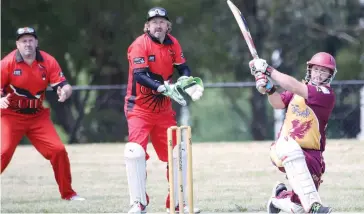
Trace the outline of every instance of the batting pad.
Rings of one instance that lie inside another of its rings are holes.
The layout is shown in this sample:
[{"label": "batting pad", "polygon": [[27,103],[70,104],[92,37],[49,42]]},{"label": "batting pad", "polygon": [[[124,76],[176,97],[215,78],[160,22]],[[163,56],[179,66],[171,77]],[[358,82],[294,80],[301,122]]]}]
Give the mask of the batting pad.
[{"label": "batting pad", "polygon": [[146,194],[146,161],[145,157],[146,155],[144,149],[137,143],[130,142],[125,145],[124,155],[125,159],[126,171],[129,189],[130,201],[131,206],[135,201],[138,201],[144,205],[147,205]]},{"label": "batting pad", "polygon": [[297,142],[293,139],[288,137],[289,138],[280,138],[277,142],[276,149],[277,155],[281,160],[286,172],[287,177],[291,186],[294,191],[299,197],[302,205],[306,212],[310,212],[309,211],[311,207],[314,202],[322,203],[318,193],[313,180],[306,163],[305,157],[301,148]]},{"label": "batting pad", "polygon": [[180,145],[176,145],[173,150],[173,161],[174,167],[173,165],[174,182],[173,180],[174,188],[175,192],[174,193],[175,204],[177,207],[178,203],[178,193],[180,188],[178,185],[178,174],[179,164],[182,164],[182,168],[183,186],[183,190],[184,200],[183,198],[184,204],[188,205],[187,204],[187,200],[185,200],[187,197],[187,190],[186,186],[187,176],[187,155],[186,146],[182,141],[181,146],[182,150],[181,151],[181,156],[182,158],[180,163],[177,159],[178,146]]}]

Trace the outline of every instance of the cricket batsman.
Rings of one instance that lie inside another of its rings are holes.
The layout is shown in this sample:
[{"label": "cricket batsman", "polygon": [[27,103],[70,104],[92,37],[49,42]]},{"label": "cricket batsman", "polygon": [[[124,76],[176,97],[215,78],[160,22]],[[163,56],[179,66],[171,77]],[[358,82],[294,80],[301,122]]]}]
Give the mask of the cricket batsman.
[{"label": "cricket batsman", "polygon": [[[129,135],[128,142],[125,146],[124,154],[130,199],[130,208],[129,213],[146,213],[146,207],[149,203],[149,198],[146,192],[146,161],[150,158],[146,151],[149,138],[150,139],[158,157],[163,162],[168,162],[167,128],[176,125],[175,113],[172,107],[172,100],[182,105],[186,105],[186,101],[178,90],[179,90],[191,97],[193,101],[199,100],[203,94],[204,89],[202,80],[197,77],[192,77],[181,47],[177,39],[171,35],[172,25],[168,16],[167,12],[164,8],[154,7],[148,11],[147,18],[144,28],[144,33],[140,36],[129,46],[127,54],[129,63],[129,72],[127,92],[125,99],[124,111],[127,118]],[[171,80],[173,73],[175,67],[178,71],[179,75],[177,82],[173,84]],[[187,159],[187,155],[184,150],[183,157],[184,169],[186,169]],[[176,207],[176,212],[180,209],[188,210],[188,204],[185,195],[185,208]],[[184,170],[183,176],[184,188],[186,187],[186,170]],[[166,200],[167,213],[169,211],[169,193]],[[177,190],[177,176],[175,176],[174,186]],[[174,158],[175,170],[177,167],[177,159]],[[177,203],[178,197],[176,192],[175,198]],[[195,212],[198,213],[200,209],[195,208]],[[174,135],[174,145],[177,143]],[[167,167],[167,181],[168,179],[168,165]]]},{"label": "cricket batsman", "polygon": [[[330,85],[336,74],[336,63],[333,56],[324,52],[318,52],[307,63],[307,71],[304,83],[298,81],[292,77],[282,73],[268,65],[265,59],[255,59],[249,62],[250,69],[256,80],[256,86],[258,90],[265,88],[265,92],[272,107],[276,109],[287,109],[286,116],[280,132],[277,141],[271,145],[270,152],[271,161],[285,174],[293,191],[288,191],[286,185],[282,183],[275,185],[267,206],[268,213],[278,213],[282,211],[289,213],[330,213],[333,208],[323,206],[317,190],[322,182],[321,178],[325,171],[325,165],[323,154],[325,150],[326,140],[326,129],[328,121],[335,104],[335,95]],[[287,91],[280,94],[276,92],[275,86],[267,88],[267,84],[272,85],[267,78],[269,77]]]},{"label": "cricket batsman", "polygon": [[50,118],[50,110],[43,107],[43,103],[47,86],[50,85],[57,94],[61,103],[67,100],[72,95],[72,87],[68,84],[56,59],[47,53],[38,49],[38,37],[34,29],[30,27],[25,27],[17,29],[16,36],[16,49],[6,56],[1,61],[1,96],[0,100],[1,116],[1,173],[6,169],[14,153],[16,148],[23,136],[27,136],[36,149],[51,163],[62,199],[69,200],[86,200],[81,197],[72,189],[71,180],[70,162],[65,147],[57,133]]}]

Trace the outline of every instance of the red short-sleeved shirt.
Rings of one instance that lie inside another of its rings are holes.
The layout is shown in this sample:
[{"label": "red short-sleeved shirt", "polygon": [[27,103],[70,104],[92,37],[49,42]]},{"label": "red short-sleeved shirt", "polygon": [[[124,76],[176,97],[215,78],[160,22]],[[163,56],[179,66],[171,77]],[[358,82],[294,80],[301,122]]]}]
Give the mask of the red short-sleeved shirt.
[{"label": "red short-sleeved shirt", "polygon": [[326,128],[330,116],[335,104],[335,94],[331,87],[323,86],[319,86],[307,85],[308,89],[308,99],[305,99],[288,91],[281,94],[281,98],[287,109],[286,117],[283,124],[280,134],[280,136],[290,136],[298,142],[302,148],[312,150],[319,150],[324,151],[326,144]]},{"label": "red short-sleeved shirt", "polygon": [[151,89],[141,85],[133,79],[134,69],[143,68],[149,68],[150,71],[148,75],[156,81],[163,82],[171,79],[174,69],[174,65],[177,65],[185,63],[185,59],[183,55],[182,49],[177,39],[172,36],[173,35],[168,34],[163,44],[161,44],[153,39],[146,33],[137,38],[128,48],[129,73],[127,93],[125,99],[125,111],[132,111],[155,112],[162,112],[172,110],[171,102],[170,98],[163,95]]},{"label": "red short-sleeved shirt", "polygon": [[43,109],[42,102],[45,97],[45,92],[49,84],[51,86],[66,82],[66,80],[56,59],[46,52],[37,50],[36,55],[36,61],[35,59],[31,66],[24,62],[23,58],[18,50],[14,50],[1,60],[1,89],[4,95],[11,93],[9,109],[19,113],[19,109],[33,108],[39,109]]}]

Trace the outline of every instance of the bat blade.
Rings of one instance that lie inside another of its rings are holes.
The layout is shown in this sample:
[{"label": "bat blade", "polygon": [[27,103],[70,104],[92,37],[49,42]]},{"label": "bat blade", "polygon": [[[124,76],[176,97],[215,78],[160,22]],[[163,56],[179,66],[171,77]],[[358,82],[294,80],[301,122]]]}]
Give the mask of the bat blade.
[{"label": "bat blade", "polygon": [[[240,10],[236,7],[234,3],[231,2],[231,0],[227,0],[227,3],[236,20],[241,31],[248,47],[253,59],[258,59],[259,57],[251,35],[246,21],[243,15]],[[269,81],[265,88],[267,89],[271,89],[273,86],[274,82],[270,77],[266,77],[270,80]]]},{"label": "bat blade", "polygon": [[250,33],[247,23],[243,15],[239,9],[229,0],[227,0],[227,3],[237,22],[239,27],[248,46],[249,50],[251,54],[254,59],[259,57],[256,50],[255,46]]}]

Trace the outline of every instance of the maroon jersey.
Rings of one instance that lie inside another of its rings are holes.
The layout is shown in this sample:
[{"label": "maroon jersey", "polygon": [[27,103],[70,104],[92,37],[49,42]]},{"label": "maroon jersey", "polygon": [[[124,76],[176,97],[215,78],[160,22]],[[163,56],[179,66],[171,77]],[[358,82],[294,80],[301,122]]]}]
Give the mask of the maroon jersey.
[{"label": "maroon jersey", "polygon": [[170,111],[172,107],[170,98],[165,96],[158,92],[142,85],[135,81],[133,76],[135,69],[148,68],[150,72],[147,75],[151,78],[162,83],[171,79],[175,65],[179,65],[185,63],[185,59],[180,45],[177,39],[168,34],[163,44],[158,43],[152,40],[152,38],[146,33],[137,38],[128,48],[129,74],[127,92],[125,99],[125,111],[157,112]]},{"label": "maroon jersey", "polygon": [[280,134],[281,137],[289,136],[297,141],[303,149],[317,150],[324,151],[326,143],[326,130],[327,124],[335,103],[335,95],[332,88],[325,86],[319,86],[307,85],[308,89],[308,100],[302,97],[287,91],[281,94],[281,97],[287,109],[286,115]]}]

